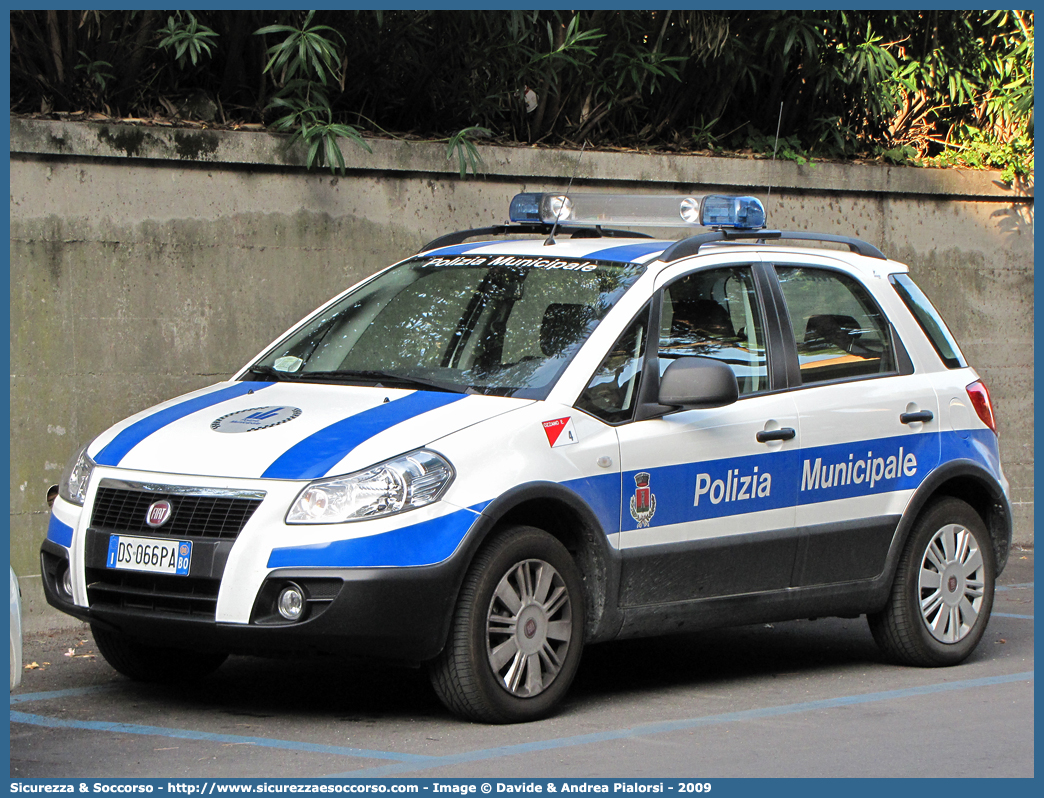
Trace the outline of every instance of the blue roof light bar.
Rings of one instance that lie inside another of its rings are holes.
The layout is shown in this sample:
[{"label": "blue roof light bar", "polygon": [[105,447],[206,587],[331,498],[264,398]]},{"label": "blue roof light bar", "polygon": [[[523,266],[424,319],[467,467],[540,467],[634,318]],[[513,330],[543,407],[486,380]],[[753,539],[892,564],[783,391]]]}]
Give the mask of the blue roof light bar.
[{"label": "blue roof light bar", "polygon": [[727,195],[633,195],[586,193],[555,194],[551,193],[520,193],[511,200],[509,214],[511,222],[555,224],[562,226],[596,226],[609,225],[665,227],[702,225],[718,228],[759,229],[765,226],[766,216],[763,204],[756,197]]}]

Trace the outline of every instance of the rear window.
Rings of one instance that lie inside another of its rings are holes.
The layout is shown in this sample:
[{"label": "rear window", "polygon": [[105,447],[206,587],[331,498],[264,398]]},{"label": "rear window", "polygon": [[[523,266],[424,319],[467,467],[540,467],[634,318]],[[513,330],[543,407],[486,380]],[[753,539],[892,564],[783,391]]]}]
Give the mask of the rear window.
[{"label": "rear window", "polygon": [[951,369],[964,368],[967,364],[955,340],[942,319],[928,298],[905,273],[890,276],[890,282],[916,319],[946,366]]}]

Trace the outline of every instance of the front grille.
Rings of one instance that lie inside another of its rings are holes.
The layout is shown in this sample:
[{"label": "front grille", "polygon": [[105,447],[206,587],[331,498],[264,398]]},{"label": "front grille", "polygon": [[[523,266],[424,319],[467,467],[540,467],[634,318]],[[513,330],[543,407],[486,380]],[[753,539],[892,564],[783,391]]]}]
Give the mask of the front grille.
[{"label": "front grille", "polygon": [[87,568],[86,573],[88,584],[88,599],[90,607],[101,607],[211,620],[215,617],[219,580],[121,571],[107,569]]},{"label": "front grille", "polygon": [[[107,487],[102,485],[95,496],[91,527],[158,536],[180,538],[210,538],[234,540],[260,504],[260,499],[212,495],[186,495],[182,493]],[[171,519],[161,527],[153,528],[146,524],[148,507],[161,499],[170,502],[172,509]]]},{"label": "front grille", "polygon": [[[88,601],[91,607],[213,621],[215,617],[218,592],[225,563],[235,540],[262,501],[264,492],[146,484],[104,479],[96,493],[85,552]],[[126,571],[106,567],[108,546],[112,533],[193,541],[193,549],[189,575],[184,576]],[[171,504],[170,519],[160,527],[149,527],[146,522],[149,506],[163,499]]]}]

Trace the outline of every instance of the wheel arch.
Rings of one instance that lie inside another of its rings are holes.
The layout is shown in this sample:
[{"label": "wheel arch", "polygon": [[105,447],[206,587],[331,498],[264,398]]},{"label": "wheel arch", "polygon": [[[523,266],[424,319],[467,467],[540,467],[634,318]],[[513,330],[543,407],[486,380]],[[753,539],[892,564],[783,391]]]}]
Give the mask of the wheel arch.
[{"label": "wheel arch", "polygon": [[990,535],[995,557],[997,577],[1004,570],[1011,544],[1012,522],[1009,502],[1001,484],[979,464],[970,460],[953,460],[934,470],[917,490],[905,511],[891,543],[886,562],[887,585],[891,584],[900,555],[914,526],[927,507],[939,497],[953,497],[966,502],[982,519]]},{"label": "wheel arch", "polygon": [[614,633],[618,618],[606,609],[614,606],[619,564],[608,541],[603,525],[589,505],[575,492],[555,482],[533,482],[515,487],[500,496],[482,510],[482,517],[473,532],[468,566],[487,539],[500,530],[515,525],[525,525],[543,530],[561,542],[572,556],[582,576],[585,595],[586,618],[585,641],[605,639]]}]

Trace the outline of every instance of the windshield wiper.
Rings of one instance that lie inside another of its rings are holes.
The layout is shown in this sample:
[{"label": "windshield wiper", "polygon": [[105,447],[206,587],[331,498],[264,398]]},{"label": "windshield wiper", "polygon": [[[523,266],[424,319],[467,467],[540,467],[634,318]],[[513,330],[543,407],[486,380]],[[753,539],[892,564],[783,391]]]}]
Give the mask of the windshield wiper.
[{"label": "windshield wiper", "polygon": [[313,381],[351,381],[359,379],[379,383],[385,382],[402,384],[413,387],[453,393],[467,393],[470,387],[378,370],[336,370],[287,372],[278,370],[270,366],[256,365],[249,369],[250,373],[282,381],[308,382]]},{"label": "windshield wiper", "polygon": [[425,378],[377,370],[344,370],[340,371],[328,372],[331,376],[338,376],[352,378],[358,377],[380,381],[387,381],[452,393],[466,393],[469,386],[462,386],[454,383],[432,380]]}]

